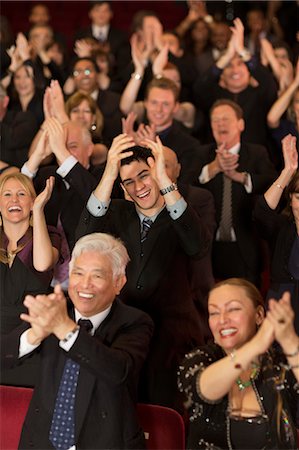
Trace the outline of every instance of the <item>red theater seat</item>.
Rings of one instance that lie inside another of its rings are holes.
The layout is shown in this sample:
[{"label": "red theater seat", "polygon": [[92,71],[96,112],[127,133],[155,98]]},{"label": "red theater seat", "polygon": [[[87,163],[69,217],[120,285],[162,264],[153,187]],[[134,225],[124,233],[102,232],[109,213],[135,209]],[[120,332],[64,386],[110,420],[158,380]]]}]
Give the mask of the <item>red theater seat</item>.
[{"label": "red theater seat", "polygon": [[137,409],[139,421],[145,433],[146,445],[148,450],[185,450],[185,427],[183,419],[179,413],[170,408],[156,405],[142,404],[138,404]]},{"label": "red theater seat", "polygon": [[21,431],[24,419],[26,415],[33,391],[31,388],[27,388],[8,386],[0,386],[0,450],[17,450]]}]

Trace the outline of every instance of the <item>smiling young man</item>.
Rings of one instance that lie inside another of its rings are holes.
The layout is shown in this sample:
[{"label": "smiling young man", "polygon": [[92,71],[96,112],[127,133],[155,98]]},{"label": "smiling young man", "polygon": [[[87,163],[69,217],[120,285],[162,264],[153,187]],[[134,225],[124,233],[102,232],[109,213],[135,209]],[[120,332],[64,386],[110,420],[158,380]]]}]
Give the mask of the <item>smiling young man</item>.
[{"label": "smiling young man", "polygon": [[[131,259],[127,269],[127,283],[120,295],[123,301],[148,313],[153,318],[155,325],[155,333],[145,371],[142,378],[140,400],[174,407],[178,407],[176,381],[177,366],[185,351],[195,342],[202,342],[200,319],[195,306],[188,267],[189,259],[200,258],[208,252],[211,240],[210,234],[200,217],[178,192],[177,186],[167,175],[161,142],[158,137],[156,142],[147,140],[146,143],[151,149],[135,146],[133,139],[124,133],[115,138],[108,154],[107,164],[101,181],[88,201],[87,208],[83,211],[76,235],[80,236],[96,231],[105,231],[121,238],[125,244]],[[122,187],[131,201],[121,200],[110,200],[113,184],[119,175]]]}]

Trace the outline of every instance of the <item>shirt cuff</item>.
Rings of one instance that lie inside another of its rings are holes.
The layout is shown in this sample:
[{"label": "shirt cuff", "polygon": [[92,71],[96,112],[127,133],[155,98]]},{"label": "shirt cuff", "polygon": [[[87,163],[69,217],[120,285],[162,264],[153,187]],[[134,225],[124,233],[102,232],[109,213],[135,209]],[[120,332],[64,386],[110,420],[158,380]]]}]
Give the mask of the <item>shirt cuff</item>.
[{"label": "shirt cuff", "polygon": [[199,176],[199,182],[202,184],[204,184],[210,181],[209,173],[208,168],[208,164],[204,166]]},{"label": "shirt cuff", "polygon": [[64,342],[61,340],[59,341],[59,345],[63,350],[68,351],[69,351],[75,342],[77,338],[79,333],[79,329],[76,331],[75,331],[71,338],[66,342]]},{"label": "shirt cuff", "polygon": [[72,155],[70,155],[59,167],[55,172],[63,178],[65,178],[74,166],[77,164],[78,160]]},{"label": "shirt cuff", "polygon": [[183,214],[187,207],[187,204],[184,198],[182,197],[178,200],[177,200],[175,204],[171,205],[166,205],[166,207],[169,213],[171,218],[174,220],[178,219]]},{"label": "shirt cuff", "polygon": [[107,202],[103,202],[99,201],[93,193],[92,193],[87,203],[87,208],[90,213],[95,217],[100,217],[105,215],[108,209],[110,204],[111,199]]},{"label": "shirt cuff", "polygon": [[33,345],[28,342],[27,335],[30,329],[28,329],[20,335],[19,354],[19,358],[21,358],[26,355],[30,353],[38,347],[41,344]]},{"label": "shirt cuff", "polygon": [[33,178],[36,176],[37,171],[33,172],[31,172],[28,168],[28,167],[26,163],[25,162],[21,169],[21,173],[27,176],[32,179]]}]

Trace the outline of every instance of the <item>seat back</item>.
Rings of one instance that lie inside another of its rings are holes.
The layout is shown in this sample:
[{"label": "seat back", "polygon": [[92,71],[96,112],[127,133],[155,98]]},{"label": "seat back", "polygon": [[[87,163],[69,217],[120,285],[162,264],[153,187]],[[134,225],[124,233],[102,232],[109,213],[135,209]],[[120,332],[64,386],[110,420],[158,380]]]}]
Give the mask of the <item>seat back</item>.
[{"label": "seat back", "polygon": [[0,387],[0,450],[17,450],[23,424],[28,408],[33,393],[33,389],[20,387],[8,386],[1,386]]},{"label": "seat back", "polygon": [[185,450],[185,427],[183,419],[178,412],[170,408],[156,405],[144,404],[139,403],[137,406],[137,411],[140,424],[144,431],[146,442],[147,450]]}]

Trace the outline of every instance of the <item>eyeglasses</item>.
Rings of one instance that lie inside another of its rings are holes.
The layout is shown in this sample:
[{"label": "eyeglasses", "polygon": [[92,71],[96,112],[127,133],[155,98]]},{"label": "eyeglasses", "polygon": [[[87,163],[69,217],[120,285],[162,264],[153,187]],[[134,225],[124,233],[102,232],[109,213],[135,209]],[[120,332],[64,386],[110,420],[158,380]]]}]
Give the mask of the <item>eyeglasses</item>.
[{"label": "eyeglasses", "polygon": [[84,74],[86,76],[92,75],[91,74],[95,71],[91,69],[78,69],[80,70],[75,70],[73,71],[73,75],[74,77],[78,77],[79,75]]}]

